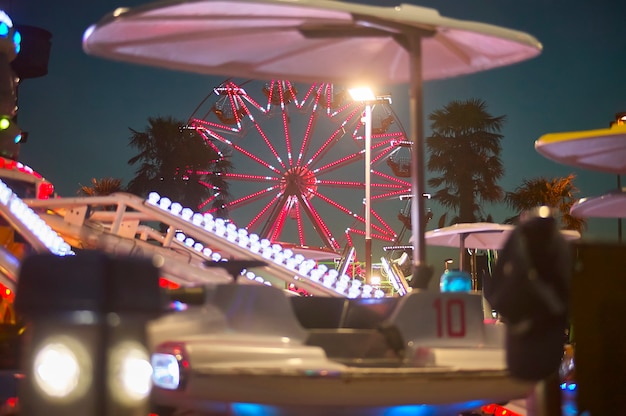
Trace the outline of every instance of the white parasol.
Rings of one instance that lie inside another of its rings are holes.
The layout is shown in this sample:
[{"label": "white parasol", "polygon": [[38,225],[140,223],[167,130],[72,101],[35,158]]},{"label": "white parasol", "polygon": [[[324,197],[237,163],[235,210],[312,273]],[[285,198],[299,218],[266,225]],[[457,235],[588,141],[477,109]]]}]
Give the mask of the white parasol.
[{"label": "white parasol", "polygon": [[623,189],[600,196],[585,198],[581,198],[574,204],[570,210],[570,214],[573,216],[583,218],[626,218],[626,194]]},{"label": "white parasol", "polygon": [[606,129],[600,129],[559,133],[552,133],[544,135],[535,142],[535,150],[547,158],[566,165],[608,173],[619,174],[626,174],[626,125],[616,124]]},{"label": "white parasol", "polygon": [[464,254],[465,249],[500,249],[514,228],[514,225],[491,223],[478,222],[480,223],[460,223],[445,227],[432,230],[425,233],[425,243],[429,245],[449,247],[457,247],[460,249],[459,268],[464,271]]},{"label": "white parasol", "polygon": [[[464,264],[464,258],[463,253],[465,249],[499,250],[503,247],[515,226],[510,224],[504,224],[479,222],[477,223],[461,223],[429,231],[425,233],[425,243],[434,246],[455,247],[459,247],[461,252],[459,269],[463,270]],[[561,230],[562,237],[569,240],[580,238],[580,233],[572,230]]]},{"label": "white parasol", "polygon": [[[325,0],[177,0],[157,2],[132,9],[118,9],[87,30],[84,35],[83,46],[86,53],[110,59],[206,74],[247,77],[260,79],[281,78],[301,82],[328,82],[347,85],[368,83],[372,86],[388,84],[409,83],[411,114],[411,182],[413,195],[424,194],[422,112],[422,81],[468,74],[515,63],[534,57],[540,53],[542,46],[535,38],[525,33],[485,24],[441,17],[436,10],[403,4],[395,7],[380,7]],[[415,243],[416,253],[413,259],[414,275],[429,273],[425,260],[423,199],[412,198],[412,233],[418,237]]]}]

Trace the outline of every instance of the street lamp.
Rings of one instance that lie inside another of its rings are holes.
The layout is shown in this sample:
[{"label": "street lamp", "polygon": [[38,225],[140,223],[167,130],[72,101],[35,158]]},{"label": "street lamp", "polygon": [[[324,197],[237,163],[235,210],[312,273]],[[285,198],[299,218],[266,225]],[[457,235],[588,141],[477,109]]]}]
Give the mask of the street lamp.
[{"label": "street lamp", "polygon": [[364,124],[365,130],[365,141],[364,145],[365,155],[365,281],[369,284],[371,279],[372,259],[371,220],[371,142],[372,120],[372,109],[375,104],[382,103],[387,103],[391,104],[391,99],[390,95],[376,96],[369,87],[356,87],[348,90],[353,100],[361,102],[365,105],[364,114],[361,120]]},{"label": "street lamp", "polygon": [[445,268],[444,272],[448,272],[449,270],[449,265],[453,263],[453,259],[452,258],[448,258],[444,260],[444,264]]}]

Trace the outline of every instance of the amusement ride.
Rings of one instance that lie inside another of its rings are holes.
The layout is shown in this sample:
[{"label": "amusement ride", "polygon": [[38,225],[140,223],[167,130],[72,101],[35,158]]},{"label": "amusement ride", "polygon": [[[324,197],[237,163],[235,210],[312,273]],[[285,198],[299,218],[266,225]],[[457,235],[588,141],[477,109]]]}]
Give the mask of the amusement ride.
[{"label": "amusement ride", "polygon": [[[273,242],[311,248],[323,248],[310,256],[322,255],[325,249],[329,258],[336,257],[346,248],[361,246],[365,230],[365,217],[363,168],[365,161],[363,103],[352,100],[346,89],[328,83],[298,84],[285,80],[260,81],[228,79],[213,89],[190,117],[187,128],[195,129],[218,154],[232,161],[233,171],[220,173],[229,184],[231,198],[222,207],[232,222]],[[386,100],[373,106],[372,121],[371,193],[372,238],[382,245],[400,244],[408,223],[406,219],[406,203],[399,198],[410,194],[410,143],[400,121]],[[217,208],[208,209],[212,200],[208,199],[198,208],[212,214]],[[220,190],[215,190],[214,198],[219,198]],[[209,176],[213,172],[200,172]]]}]

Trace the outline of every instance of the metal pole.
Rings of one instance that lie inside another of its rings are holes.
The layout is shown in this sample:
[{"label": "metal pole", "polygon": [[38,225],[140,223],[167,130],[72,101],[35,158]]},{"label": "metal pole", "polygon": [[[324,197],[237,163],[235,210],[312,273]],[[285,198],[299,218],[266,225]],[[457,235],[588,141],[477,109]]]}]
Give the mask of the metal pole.
[{"label": "metal pole", "polygon": [[365,280],[368,284],[371,283],[372,257],[371,223],[371,171],[370,167],[371,161],[371,153],[372,107],[371,103],[366,103],[365,108],[365,114],[364,118],[365,122],[365,269]]},{"label": "metal pole", "polygon": [[[620,218],[617,219],[618,229],[618,242],[621,243],[622,241],[622,219]],[[621,183],[621,175],[618,174],[617,177],[617,185],[618,191],[621,191],[622,190]]]},{"label": "metal pole", "polygon": [[410,283],[413,288],[426,289],[434,271],[426,262],[426,249],[424,236],[425,232],[424,203],[425,184],[424,175],[424,146],[423,127],[422,66],[422,51],[421,44],[422,34],[408,31],[407,36],[409,56],[410,86],[409,91],[411,126],[410,130],[411,138],[411,192],[412,196],[411,203],[411,228],[414,245],[414,253],[412,261],[413,276]]}]

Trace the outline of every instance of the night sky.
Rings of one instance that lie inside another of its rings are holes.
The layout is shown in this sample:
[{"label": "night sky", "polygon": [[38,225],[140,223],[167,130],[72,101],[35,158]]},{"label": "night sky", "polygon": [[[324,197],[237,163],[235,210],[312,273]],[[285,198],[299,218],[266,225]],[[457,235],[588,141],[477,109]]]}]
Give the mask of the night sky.
[{"label": "night sky", "polygon": [[[540,57],[515,65],[459,78],[427,82],[424,89],[425,121],[429,113],[453,100],[482,99],[493,116],[506,115],[502,158],[507,173],[499,185],[510,192],[524,180],[540,176],[550,178],[575,173],[581,197],[598,195],[617,186],[614,175],[588,172],[557,164],[542,157],[534,149],[534,141],[545,133],[608,127],[616,112],[626,111],[626,89],[622,78],[626,72],[626,27],[623,23],[623,13],[612,0],[585,1],[529,0],[435,0],[406,2],[439,9],[440,15],[492,24],[527,32],[542,42],[544,49]],[[148,117],[169,116],[186,120],[196,107],[223,78],[169,71],[104,60],[86,55],[81,48],[82,35],[86,28],[117,7],[141,5],[147,2],[136,0],[57,0],[0,0],[0,4],[16,23],[40,27],[52,33],[52,46],[48,76],[24,80],[19,89],[19,125],[30,133],[28,141],[22,148],[20,159],[52,181],[61,196],[74,196],[80,184],[88,184],[92,177],[121,177],[126,183],[133,175],[133,169],[126,161],[135,153],[128,147],[129,129],[144,130]],[[584,238],[616,239],[617,234],[615,220],[592,220]],[[408,130],[409,124],[406,85],[392,88],[394,107]],[[502,207],[485,208],[499,222],[513,213]],[[394,3],[380,0],[364,3],[390,6]],[[431,203],[436,219],[443,212]]]}]

